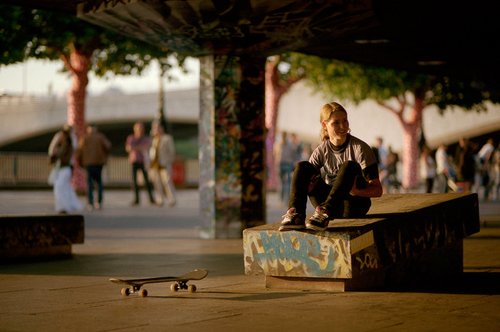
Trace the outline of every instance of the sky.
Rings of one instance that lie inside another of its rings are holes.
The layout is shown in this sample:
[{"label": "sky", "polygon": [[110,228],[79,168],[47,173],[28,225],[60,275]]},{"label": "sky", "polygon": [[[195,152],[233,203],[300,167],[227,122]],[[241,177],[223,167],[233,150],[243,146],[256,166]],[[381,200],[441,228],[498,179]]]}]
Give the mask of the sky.
[{"label": "sky", "polygon": [[[65,94],[71,83],[71,81],[67,73],[61,73],[62,63],[57,61],[35,60],[28,60],[27,62],[6,66],[0,66],[0,94],[8,94],[21,95],[23,94],[40,96],[47,95],[51,89],[52,93],[59,96]],[[157,91],[159,83],[158,81],[159,69],[155,62],[153,65],[144,72],[142,76],[116,76],[109,79],[103,79],[95,77],[92,73],[89,76],[88,94],[92,95],[97,95],[102,93],[111,88],[118,88],[127,93],[139,93]],[[191,58],[185,63],[190,72],[187,76],[179,71],[173,71],[178,80],[172,81],[165,81],[164,86],[165,90],[173,90],[197,87],[199,80],[199,60]]]}]

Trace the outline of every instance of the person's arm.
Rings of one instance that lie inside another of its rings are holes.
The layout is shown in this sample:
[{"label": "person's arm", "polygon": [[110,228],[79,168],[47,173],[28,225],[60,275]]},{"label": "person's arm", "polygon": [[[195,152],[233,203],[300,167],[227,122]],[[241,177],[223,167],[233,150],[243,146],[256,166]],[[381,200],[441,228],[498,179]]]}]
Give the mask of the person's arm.
[{"label": "person's arm", "polygon": [[130,139],[131,138],[127,137],[125,145],[125,149],[127,153],[130,153],[131,152]]},{"label": "person's arm", "polygon": [[356,178],[350,192],[350,196],[371,197],[379,197],[383,194],[383,190],[380,179],[379,180],[378,165],[374,163],[365,169],[364,168],[363,173],[368,180],[366,187],[362,188],[358,188],[356,185],[358,181],[357,182],[357,178]]},{"label": "person's arm", "polygon": [[107,137],[102,134],[100,135],[101,139],[102,145],[106,153],[109,153],[111,149],[112,145],[112,144]]},{"label": "person's arm", "polygon": [[133,151],[141,151],[142,147],[140,143],[137,143],[137,140],[134,141],[134,137],[133,136],[129,136],[127,139],[126,144],[126,151],[129,153]]},{"label": "person's arm", "polygon": [[58,156],[60,152],[59,149],[61,138],[61,133],[59,132],[55,134],[51,141],[49,145],[48,151],[48,155],[51,157],[53,157]]},{"label": "person's arm", "polygon": [[367,186],[364,188],[357,188],[356,186],[356,182],[355,180],[351,190],[350,193],[351,196],[370,197],[379,197],[382,195],[383,191],[382,186],[380,181],[377,177],[376,179],[370,180],[367,182]]}]

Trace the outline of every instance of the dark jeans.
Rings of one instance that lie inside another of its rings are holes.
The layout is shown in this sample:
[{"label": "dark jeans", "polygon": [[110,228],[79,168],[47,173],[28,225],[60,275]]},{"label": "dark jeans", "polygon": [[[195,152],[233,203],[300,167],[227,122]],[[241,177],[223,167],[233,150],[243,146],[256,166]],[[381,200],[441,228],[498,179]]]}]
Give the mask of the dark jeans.
[{"label": "dark jeans", "polygon": [[339,170],[333,185],[329,185],[323,180],[319,171],[311,164],[307,161],[302,161],[297,164],[292,177],[291,189],[289,203],[289,208],[294,207],[298,213],[305,214],[308,196],[314,207],[320,206],[326,209],[329,217],[339,218],[360,217],[366,215],[371,205],[371,199],[366,197],[351,196],[349,193],[356,179],[358,188],[366,187],[367,184],[362,174],[361,168],[359,164],[353,161],[349,161],[343,164]]},{"label": "dark jeans", "polygon": [[102,175],[102,171],[103,165],[90,165],[86,167],[87,173],[87,183],[88,187],[87,189],[88,203],[93,205],[94,201],[94,183],[97,185],[98,203],[102,205],[103,197],[103,190]]},{"label": "dark jeans", "polygon": [[155,202],[152,189],[152,186],[148,176],[148,174],[144,166],[144,164],[140,163],[133,163],[132,165],[132,169],[133,185],[135,197],[135,203],[139,203],[140,201],[139,188],[137,176],[138,171],[141,171],[143,176],[145,186],[148,192],[149,198],[151,203]]},{"label": "dark jeans", "polygon": [[286,202],[289,198],[290,187],[292,174],[294,169],[293,163],[289,162],[283,162],[281,163],[280,164],[280,174],[281,188],[280,197],[283,202]]},{"label": "dark jeans", "polygon": [[432,193],[433,189],[434,182],[434,178],[427,178],[426,177],[425,182],[426,193]]}]

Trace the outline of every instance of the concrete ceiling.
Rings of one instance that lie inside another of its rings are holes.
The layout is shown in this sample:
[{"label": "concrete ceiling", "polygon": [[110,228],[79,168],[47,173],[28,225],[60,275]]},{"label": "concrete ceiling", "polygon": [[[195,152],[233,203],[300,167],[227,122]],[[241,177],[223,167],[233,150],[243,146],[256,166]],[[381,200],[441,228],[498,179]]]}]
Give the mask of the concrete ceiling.
[{"label": "concrete ceiling", "polygon": [[243,55],[254,54],[271,55],[291,51],[295,51],[323,57],[404,70],[459,77],[468,80],[479,80],[492,87],[500,89],[500,25],[494,1],[482,0],[464,2],[453,0],[297,0],[188,0],[184,1],[130,0],[73,0],[17,0],[12,3],[59,10],[77,14],[82,19],[193,56],[209,54],[226,54]]}]

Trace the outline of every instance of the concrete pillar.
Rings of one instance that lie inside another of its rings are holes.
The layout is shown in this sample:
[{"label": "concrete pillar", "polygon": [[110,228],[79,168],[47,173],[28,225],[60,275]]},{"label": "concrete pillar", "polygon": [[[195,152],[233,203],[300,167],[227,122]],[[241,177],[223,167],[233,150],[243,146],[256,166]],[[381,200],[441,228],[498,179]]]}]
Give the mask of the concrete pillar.
[{"label": "concrete pillar", "polygon": [[243,229],[265,223],[266,215],[264,145],[265,138],[264,107],[264,73],[265,57],[259,57],[205,56],[200,59],[200,106],[199,139],[200,183],[199,181],[201,215],[203,222],[201,238],[241,238]]}]

